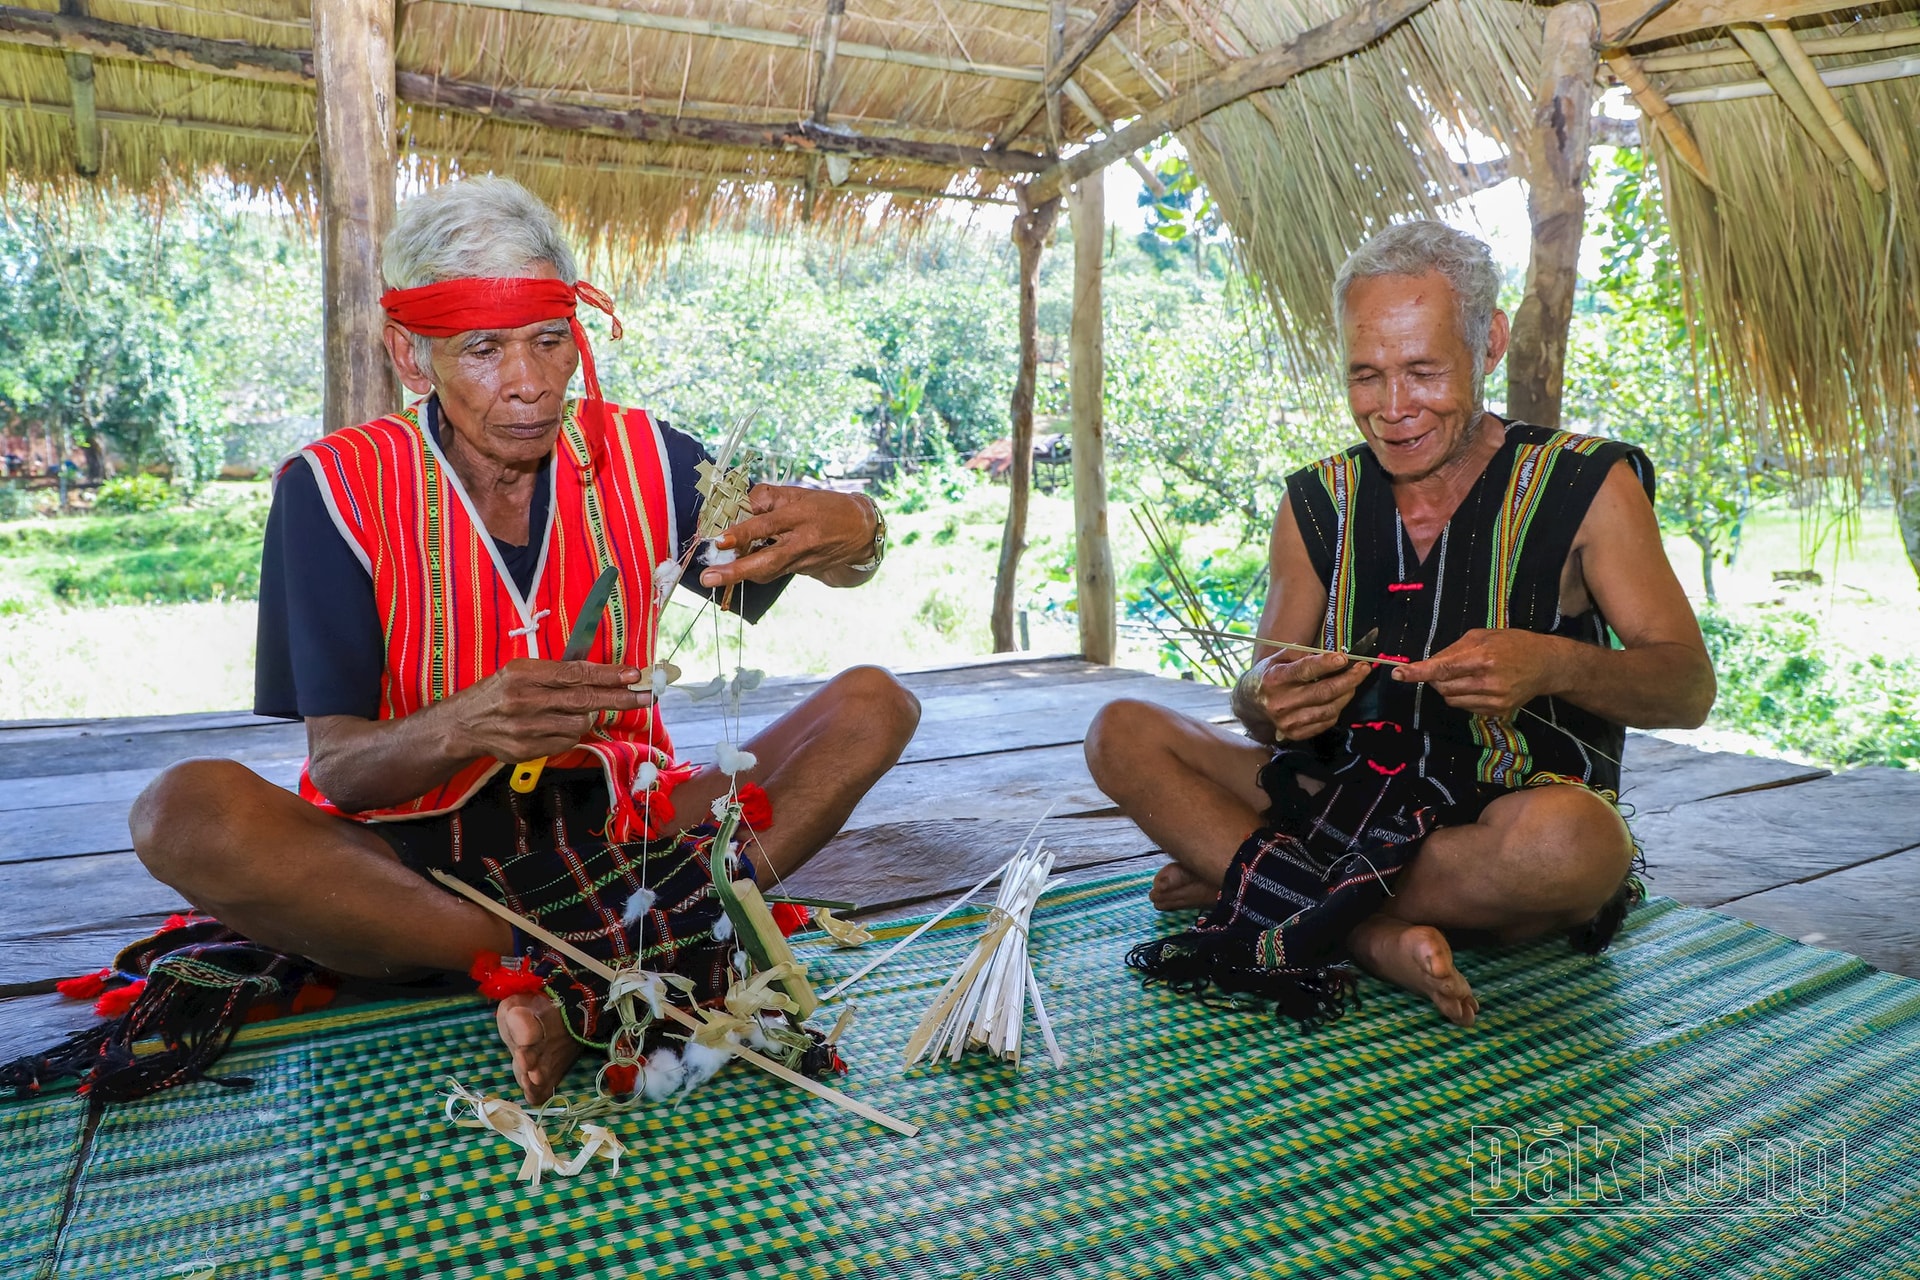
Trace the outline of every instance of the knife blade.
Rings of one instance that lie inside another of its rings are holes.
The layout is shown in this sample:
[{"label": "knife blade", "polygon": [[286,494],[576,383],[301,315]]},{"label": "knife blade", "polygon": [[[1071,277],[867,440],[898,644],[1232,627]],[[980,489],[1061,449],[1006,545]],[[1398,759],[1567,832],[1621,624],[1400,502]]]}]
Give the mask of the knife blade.
[{"label": "knife blade", "polygon": [[[600,574],[574,617],[568,641],[561,657],[561,661],[582,661],[589,654],[603,616],[619,577],[618,567],[608,565]],[[513,791],[524,794],[532,791],[542,774],[547,756],[515,765],[510,784]]]}]

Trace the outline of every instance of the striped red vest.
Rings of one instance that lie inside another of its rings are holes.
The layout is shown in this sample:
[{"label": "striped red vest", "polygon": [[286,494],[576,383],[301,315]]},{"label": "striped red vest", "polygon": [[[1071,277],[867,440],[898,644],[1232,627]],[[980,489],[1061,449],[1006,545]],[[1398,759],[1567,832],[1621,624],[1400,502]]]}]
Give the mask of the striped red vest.
[{"label": "striped red vest", "polygon": [[[582,401],[569,402],[551,461],[551,498],[542,551],[530,600],[520,597],[454,471],[414,409],[330,434],[300,451],[315,473],[333,521],[370,575],[386,643],[378,719],[399,719],[459,692],[520,657],[558,659],[566,645],[575,613],[605,565],[618,565],[621,575],[588,658],[646,668],[653,662],[657,608],[652,589],[654,566],[675,556],[678,545],[664,441],[646,413],[608,405],[609,434],[602,436],[600,413],[578,413]],[[616,816],[633,814],[628,802],[640,763],[671,764],[671,743],[649,710],[604,714],[580,747],[549,759],[549,768],[602,766]],[[482,757],[434,791],[392,808],[346,814],[328,801],[303,767],[299,793],[325,810],[363,821],[417,819],[458,809],[506,762]]]}]

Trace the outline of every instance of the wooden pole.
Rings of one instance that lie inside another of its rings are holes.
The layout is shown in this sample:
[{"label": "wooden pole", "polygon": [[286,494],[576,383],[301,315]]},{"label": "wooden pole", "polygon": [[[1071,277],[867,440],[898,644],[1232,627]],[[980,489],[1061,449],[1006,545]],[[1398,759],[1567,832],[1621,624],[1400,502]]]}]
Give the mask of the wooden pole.
[{"label": "wooden pole", "polygon": [[1108,532],[1108,499],[1104,447],[1104,382],[1102,272],[1105,249],[1104,173],[1096,173],[1070,189],[1068,203],[1074,240],[1074,283],[1070,338],[1070,369],[1073,489],[1076,524],[1075,564],[1078,625],[1082,658],[1090,662],[1112,665],[1116,646],[1115,586]]},{"label": "wooden pole", "polygon": [[[1047,94],[1063,91],[1067,82],[1107,36],[1135,7],[1139,0],[1110,0],[1096,18],[1077,35],[1070,49],[1063,46],[1057,60],[1053,60],[1041,84],[1028,92],[1008,121],[995,135],[994,147],[1003,147],[1022,132],[1044,106]],[[1063,20],[1068,15],[1066,5],[1049,5],[1050,16]]]},{"label": "wooden pole", "polygon": [[[74,139],[74,170],[81,176],[91,179],[99,174],[102,161],[102,140],[96,102],[93,60],[89,54],[70,52],[64,58],[69,83]],[[85,17],[85,0],[60,0],[61,15],[73,17]]]},{"label": "wooden pole", "polygon": [[321,214],[325,344],[324,427],[329,431],[369,421],[395,409],[398,399],[387,356],[378,338],[382,330],[380,250],[393,218],[395,162],[393,138],[395,87],[392,35],[393,5],[387,0],[330,0],[314,6],[313,19],[321,189]]},{"label": "wooden pole", "polygon": [[1025,549],[1025,535],[1031,478],[1038,355],[1037,326],[1037,295],[1042,252],[1058,215],[1058,197],[1021,212],[1013,220],[1012,235],[1019,259],[1019,367],[1010,407],[1012,453],[1009,471],[1009,506],[996,578],[991,618],[994,652],[1011,652],[1015,650],[1014,609],[1019,561]]},{"label": "wooden pole", "polygon": [[1590,117],[1598,63],[1598,20],[1591,4],[1566,2],[1551,9],[1546,20],[1543,77],[1535,95],[1532,126],[1525,150],[1532,235],[1526,290],[1514,320],[1509,361],[1508,416],[1543,426],[1559,425],[1565,364],[1585,210],[1584,190],[1590,135]]}]

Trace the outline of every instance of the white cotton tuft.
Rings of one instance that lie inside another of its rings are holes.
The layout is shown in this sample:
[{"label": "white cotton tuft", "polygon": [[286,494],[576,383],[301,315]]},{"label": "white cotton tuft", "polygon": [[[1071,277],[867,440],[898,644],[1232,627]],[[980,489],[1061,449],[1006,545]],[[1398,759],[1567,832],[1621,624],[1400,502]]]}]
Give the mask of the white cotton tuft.
[{"label": "white cotton tuft", "polygon": [[668,559],[659,563],[653,570],[653,587],[656,598],[663,602],[670,596],[674,587],[680,581],[681,571],[678,562]]},{"label": "white cotton tuft", "polygon": [[730,743],[722,742],[715,745],[715,762],[722,773],[732,776],[751,771],[757,764],[757,758],[752,752],[737,748]]},{"label": "white cotton tuft", "polygon": [[723,1049],[707,1047],[690,1040],[684,1045],[683,1054],[685,1069],[683,1087],[690,1091],[698,1087],[714,1076],[727,1061],[731,1055]]},{"label": "white cotton tuft", "polygon": [[649,1099],[657,1101],[665,1100],[679,1088],[686,1075],[686,1068],[680,1057],[673,1049],[663,1047],[648,1056],[643,1065],[643,1086],[645,1094]]},{"label": "white cotton tuft", "polygon": [[653,668],[651,682],[651,692],[656,699],[663,698],[671,682],[670,674],[665,666],[657,666]]},{"label": "white cotton tuft", "polygon": [[637,796],[652,789],[657,783],[660,775],[660,770],[655,762],[647,761],[638,766],[631,789],[632,793]]},{"label": "white cotton tuft", "polygon": [[700,554],[700,559],[703,564],[709,567],[719,567],[733,562],[737,558],[736,551],[720,548],[710,541],[705,544]]},{"label": "white cotton tuft", "polygon": [[728,811],[733,803],[731,796],[723,794],[715,799],[710,808],[713,817],[716,822],[724,822]]},{"label": "white cotton tuft", "polygon": [[622,922],[628,928],[634,927],[654,905],[656,898],[655,892],[646,886],[635,890],[629,899],[622,913]]},{"label": "white cotton tuft", "polygon": [[689,699],[694,702],[700,702],[718,695],[727,688],[727,679],[722,676],[716,676],[704,685],[693,688],[687,689]]},{"label": "white cotton tuft", "polygon": [[748,958],[744,950],[736,950],[732,958],[732,966],[736,972],[743,976],[747,973]]},{"label": "white cotton tuft", "polygon": [[723,942],[732,938],[734,930],[731,918],[723,913],[715,923],[712,932],[715,940]]}]

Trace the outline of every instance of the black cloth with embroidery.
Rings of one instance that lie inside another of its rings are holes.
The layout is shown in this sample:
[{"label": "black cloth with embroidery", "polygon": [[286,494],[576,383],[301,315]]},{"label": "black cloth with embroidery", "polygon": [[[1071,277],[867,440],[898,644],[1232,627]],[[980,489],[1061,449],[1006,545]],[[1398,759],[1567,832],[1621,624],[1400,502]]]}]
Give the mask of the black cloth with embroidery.
[{"label": "black cloth with embroidery", "polygon": [[[1458,711],[1421,685],[1398,682],[1380,666],[1361,685],[1333,728],[1304,743],[1282,744],[1260,777],[1272,807],[1232,860],[1219,899],[1189,930],[1135,947],[1127,962],[1146,976],[1186,991],[1261,996],[1306,1027],[1340,1016],[1358,976],[1341,956],[1347,934],[1379,908],[1433,829],[1474,822],[1493,799],[1524,786],[1566,782],[1617,795],[1624,728],[1552,697],[1527,704],[1532,716],[1498,720]],[[1652,497],[1652,467],[1641,450],[1619,443],[1511,422],[1503,443],[1421,561],[1404,529],[1388,476],[1365,444],[1296,472],[1288,480],[1290,506],[1329,600],[1320,642],[1325,648],[1412,660],[1431,657],[1476,628],[1518,628],[1606,647],[1611,633],[1597,606],[1563,616],[1560,583],[1576,534],[1609,471],[1624,459]],[[1631,878],[1598,916],[1571,939],[1580,950],[1596,953],[1610,942],[1637,888]]]},{"label": "black cloth with embroidery", "polygon": [[[680,836],[647,843],[610,843],[604,837],[609,808],[604,775],[597,769],[546,770],[534,791],[523,795],[510,789],[508,770],[502,769],[460,809],[432,818],[367,825],[413,870],[444,870],[611,967],[623,967],[639,957],[648,970],[678,974],[694,982],[697,1003],[719,998],[725,991],[732,947],[712,937],[723,910],[712,889],[709,853],[716,828],[710,823],[694,826]],[[516,935],[516,949],[545,977],[576,1039],[603,1048],[619,1025],[606,1006],[604,982],[538,939]],[[651,908],[628,925],[623,917],[632,898],[643,886],[655,895]]]}]

